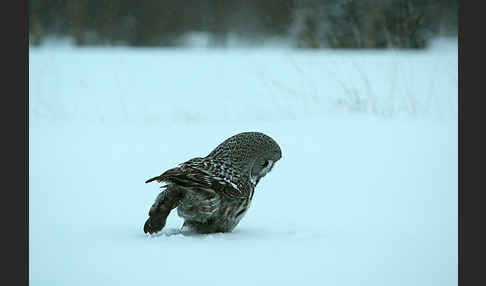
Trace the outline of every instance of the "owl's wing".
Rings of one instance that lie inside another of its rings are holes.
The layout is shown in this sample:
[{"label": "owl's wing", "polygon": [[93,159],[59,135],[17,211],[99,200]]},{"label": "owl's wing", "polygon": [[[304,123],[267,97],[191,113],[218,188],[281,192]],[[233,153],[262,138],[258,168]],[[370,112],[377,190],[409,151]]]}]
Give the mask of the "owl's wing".
[{"label": "owl's wing", "polygon": [[197,164],[194,159],[192,159],[175,168],[170,169],[159,176],[150,179],[145,182],[148,183],[153,181],[174,183],[183,187],[192,188],[209,188],[232,198],[245,198],[248,196],[240,191],[239,186],[225,177],[205,169],[203,164]]},{"label": "owl's wing", "polygon": [[145,182],[149,183],[153,181],[162,182],[167,182],[174,183],[183,187],[211,187],[211,182],[208,177],[201,172],[193,169],[182,166],[183,167],[177,167],[166,171],[159,176],[150,179]]}]

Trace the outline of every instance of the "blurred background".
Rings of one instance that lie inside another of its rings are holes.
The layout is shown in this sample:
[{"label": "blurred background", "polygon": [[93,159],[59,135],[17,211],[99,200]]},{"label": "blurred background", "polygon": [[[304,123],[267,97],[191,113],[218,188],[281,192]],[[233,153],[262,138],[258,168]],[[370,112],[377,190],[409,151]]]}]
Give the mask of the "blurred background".
[{"label": "blurred background", "polygon": [[114,45],[131,46],[173,46],[195,45],[213,47],[227,47],[233,44],[255,46],[271,42],[275,42],[298,48],[422,48],[426,47],[430,39],[439,36],[457,36],[458,26],[458,0],[450,0],[270,0],[266,1],[254,0],[146,0],[142,1],[132,0],[30,0],[30,24],[29,35],[31,45],[40,45],[50,37],[70,37],[77,46],[110,46]]}]

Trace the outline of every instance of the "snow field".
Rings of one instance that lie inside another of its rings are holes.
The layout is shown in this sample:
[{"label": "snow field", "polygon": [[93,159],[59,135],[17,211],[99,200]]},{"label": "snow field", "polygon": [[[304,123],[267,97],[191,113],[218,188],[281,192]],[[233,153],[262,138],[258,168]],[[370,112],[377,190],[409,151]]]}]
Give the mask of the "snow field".
[{"label": "snow field", "polygon": [[[370,285],[457,285],[457,128],[457,46],[439,42],[439,47],[425,52],[320,52],[306,53],[280,49],[213,51],[190,50],[69,49],[31,49],[29,57],[30,118],[29,135],[29,266],[31,285],[138,285],[142,284],[215,285]],[[149,208],[159,191],[158,184],[143,184],[146,179],[193,157],[206,155],[217,145],[231,135],[248,130],[265,132],[281,145],[283,157],[257,187],[252,206],[233,233],[198,235],[180,232],[182,221],[173,211],[162,233],[151,237],[144,234],[143,227]]]}]

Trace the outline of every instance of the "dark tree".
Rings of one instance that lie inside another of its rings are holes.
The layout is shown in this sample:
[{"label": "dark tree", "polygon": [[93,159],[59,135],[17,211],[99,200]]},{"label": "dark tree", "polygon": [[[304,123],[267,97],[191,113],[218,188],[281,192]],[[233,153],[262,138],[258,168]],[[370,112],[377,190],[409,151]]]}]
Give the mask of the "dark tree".
[{"label": "dark tree", "polygon": [[296,46],[303,48],[424,48],[429,38],[439,35],[457,35],[457,24],[458,0],[271,0],[146,0],[142,1],[132,0],[30,0],[30,38],[32,45],[40,45],[46,36],[69,36],[75,39],[77,45],[173,46],[180,44],[179,38],[189,32],[207,32],[210,36],[210,45],[215,46],[226,46],[229,35],[235,35],[248,41],[257,44],[270,37],[279,36],[294,41]]}]

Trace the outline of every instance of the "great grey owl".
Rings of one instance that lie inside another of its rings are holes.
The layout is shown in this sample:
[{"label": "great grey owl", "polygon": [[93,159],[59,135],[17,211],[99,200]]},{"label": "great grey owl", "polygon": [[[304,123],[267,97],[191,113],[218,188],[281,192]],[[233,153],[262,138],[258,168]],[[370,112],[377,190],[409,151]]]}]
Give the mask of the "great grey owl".
[{"label": "great grey owl", "polygon": [[281,159],[281,150],[278,144],[271,138],[263,133],[255,132],[243,132],[227,139],[213,150],[210,154],[203,158],[197,157],[189,160],[172,169],[167,170],[159,176],[149,179],[146,183],[154,181],[166,183],[162,186],[164,190],[158,195],[149,212],[149,217],[144,224],[144,232],[152,234],[160,231],[165,226],[166,220],[171,210],[177,208],[177,214],[185,220],[183,225],[199,233],[231,232],[236,226],[247,211],[252,200],[255,188],[261,178],[271,171],[275,163]]}]

